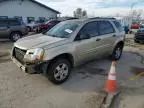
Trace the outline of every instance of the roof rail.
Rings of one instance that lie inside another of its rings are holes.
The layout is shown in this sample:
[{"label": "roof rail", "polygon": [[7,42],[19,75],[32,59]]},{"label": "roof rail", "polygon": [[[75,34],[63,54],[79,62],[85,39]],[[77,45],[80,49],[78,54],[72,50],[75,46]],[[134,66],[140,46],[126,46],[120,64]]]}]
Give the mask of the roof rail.
[{"label": "roof rail", "polygon": [[117,18],[109,17],[95,17],[91,18],[88,19],[115,19]]}]

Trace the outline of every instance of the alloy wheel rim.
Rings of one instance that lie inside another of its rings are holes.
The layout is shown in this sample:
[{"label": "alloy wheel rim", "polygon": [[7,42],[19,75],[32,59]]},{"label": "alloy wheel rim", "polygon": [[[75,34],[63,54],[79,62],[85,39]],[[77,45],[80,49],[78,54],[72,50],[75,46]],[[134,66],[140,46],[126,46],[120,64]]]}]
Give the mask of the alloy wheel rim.
[{"label": "alloy wheel rim", "polygon": [[120,57],[121,53],[121,48],[117,48],[115,52],[115,57],[118,58]]},{"label": "alloy wheel rim", "polygon": [[20,35],[18,34],[14,34],[13,36],[13,40],[16,41],[20,38]]},{"label": "alloy wheel rim", "polygon": [[68,65],[64,63],[59,64],[55,69],[54,72],[54,78],[59,81],[63,80],[67,77],[68,73],[69,68],[68,70]]}]

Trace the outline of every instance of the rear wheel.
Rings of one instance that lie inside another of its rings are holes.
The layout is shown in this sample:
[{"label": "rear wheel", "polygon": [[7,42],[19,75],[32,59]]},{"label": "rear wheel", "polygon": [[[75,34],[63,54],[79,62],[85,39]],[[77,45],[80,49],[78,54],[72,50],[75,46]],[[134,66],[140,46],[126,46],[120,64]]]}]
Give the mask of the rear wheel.
[{"label": "rear wheel", "polygon": [[69,61],[63,58],[59,58],[59,59],[53,61],[50,65],[48,71],[48,79],[55,84],[60,84],[67,80],[70,74],[71,69],[71,65]]},{"label": "rear wheel", "polygon": [[13,42],[15,42],[19,39],[20,39],[22,35],[20,34],[22,33],[16,32],[12,32],[10,36],[10,40]]},{"label": "rear wheel", "polygon": [[139,41],[135,40],[134,39],[135,43],[139,43]]},{"label": "rear wheel", "polygon": [[31,27],[27,27],[29,33],[30,31],[31,33]]},{"label": "rear wheel", "polygon": [[119,60],[121,57],[123,49],[123,45],[122,44],[118,44],[115,48],[113,52],[111,57],[113,61],[114,60]]}]

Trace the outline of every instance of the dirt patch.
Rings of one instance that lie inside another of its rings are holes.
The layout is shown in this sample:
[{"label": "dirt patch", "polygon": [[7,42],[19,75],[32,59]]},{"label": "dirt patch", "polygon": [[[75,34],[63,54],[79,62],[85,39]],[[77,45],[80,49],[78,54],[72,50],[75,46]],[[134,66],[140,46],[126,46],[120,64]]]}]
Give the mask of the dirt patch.
[{"label": "dirt patch", "polygon": [[144,44],[142,43],[135,43],[133,38],[129,38],[125,40],[125,46],[128,46],[138,48],[140,50],[144,50]]},{"label": "dirt patch", "polygon": [[113,108],[144,108],[143,105],[144,107],[143,101],[144,103],[144,86],[138,87],[130,87],[122,86],[122,88],[123,88],[121,93],[122,93],[120,97],[119,96],[118,105],[117,103],[115,107],[111,107]]},{"label": "dirt patch", "polygon": [[130,53],[135,54],[141,58],[140,61],[143,65],[144,63],[144,56],[137,52],[132,52]]},{"label": "dirt patch", "polygon": [[[105,97],[105,94],[101,93],[100,94],[98,93],[93,92],[81,93],[75,93],[65,92],[67,93],[62,92],[60,93],[54,93],[57,95],[52,95],[51,97],[51,94],[43,96],[44,97],[39,97],[37,98],[28,105],[28,108],[41,108],[39,107],[46,108],[100,108],[103,101]],[[69,98],[70,97],[72,98]]]},{"label": "dirt patch", "polygon": [[4,63],[5,62],[10,61],[10,53],[8,52],[0,52],[0,63]]},{"label": "dirt patch", "polygon": [[98,75],[107,76],[109,74],[107,73],[106,72],[104,69],[100,68],[88,68],[89,74],[96,75],[97,74]]},{"label": "dirt patch", "polygon": [[2,63],[10,61],[10,58],[6,59],[0,59],[0,63]]},{"label": "dirt patch", "polygon": [[138,75],[142,74],[140,75],[144,77],[144,74],[141,73],[144,73],[144,68],[135,67],[131,67],[131,71],[134,75]]},{"label": "dirt patch", "polygon": [[78,74],[87,75],[87,74],[92,75],[100,75],[107,76],[108,75],[104,69],[100,68],[92,68],[88,67],[84,70],[86,71],[82,71],[78,72]]},{"label": "dirt patch", "polygon": [[0,52],[0,59],[1,57],[10,56],[10,53],[8,52]]},{"label": "dirt patch", "polygon": [[100,68],[86,67],[86,68],[76,73],[79,74],[80,74],[82,79],[92,78],[94,75],[106,76],[109,74],[107,73],[106,73],[105,69]]}]

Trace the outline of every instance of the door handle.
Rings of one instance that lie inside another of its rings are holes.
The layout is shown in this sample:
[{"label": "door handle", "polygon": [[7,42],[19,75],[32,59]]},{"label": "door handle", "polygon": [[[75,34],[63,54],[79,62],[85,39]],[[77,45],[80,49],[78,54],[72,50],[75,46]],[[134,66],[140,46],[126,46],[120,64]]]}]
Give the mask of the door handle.
[{"label": "door handle", "polygon": [[102,39],[99,38],[97,39],[96,40],[96,41],[100,41]]}]

